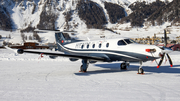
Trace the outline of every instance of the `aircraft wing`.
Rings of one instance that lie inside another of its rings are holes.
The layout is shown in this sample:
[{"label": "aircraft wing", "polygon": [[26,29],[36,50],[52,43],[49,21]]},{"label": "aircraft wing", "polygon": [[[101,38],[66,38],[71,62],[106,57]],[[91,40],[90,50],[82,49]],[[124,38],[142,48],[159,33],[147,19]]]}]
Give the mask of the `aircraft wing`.
[{"label": "aircraft wing", "polygon": [[55,52],[45,52],[41,51],[29,50],[18,49],[17,52],[18,54],[29,53],[36,54],[40,54],[54,56],[59,56],[73,58],[82,59],[86,59],[98,61],[104,61],[107,59],[102,57],[89,56],[81,55],[77,55],[65,54],[57,52],[53,51]]}]

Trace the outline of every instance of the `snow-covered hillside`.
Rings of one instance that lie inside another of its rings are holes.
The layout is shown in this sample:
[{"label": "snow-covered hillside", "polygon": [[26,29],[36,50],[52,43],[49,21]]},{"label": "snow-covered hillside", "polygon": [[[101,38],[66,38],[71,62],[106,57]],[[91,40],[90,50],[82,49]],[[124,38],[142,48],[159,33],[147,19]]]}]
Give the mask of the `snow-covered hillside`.
[{"label": "snow-covered hillside", "polygon": [[[56,29],[60,28],[63,24],[65,21],[65,17],[64,13],[65,13],[71,10],[73,11],[74,9],[75,13],[74,11],[71,22],[69,22],[72,26],[73,24],[71,23],[79,24],[79,27],[84,26],[84,21],[81,21],[78,16],[76,11],[75,11],[78,0],[38,0],[20,0],[17,2],[16,2],[13,0],[1,0],[0,2],[1,6],[5,7],[10,13],[11,17],[13,21],[14,26],[12,27],[19,29],[24,29],[28,27],[29,26],[37,28],[38,24],[39,24],[41,19],[41,15],[43,11],[50,12],[49,14],[55,14],[57,17],[55,25]],[[131,10],[127,7],[134,2],[139,1],[145,1],[149,3],[155,1],[155,0],[115,0],[91,0],[94,2],[98,4],[103,7],[103,9],[108,20],[108,15],[105,8],[104,7],[104,2],[109,2],[120,5],[120,6],[124,7],[127,14],[131,14]],[[169,0],[170,3],[173,0]],[[109,21],[108,24],[111,24]],[[164,1],[166,0],[161,0]],[[48,18],[47,20],[49,20]]]},{"label": "snow-covered hillside", "polygon": [[[106,36],[106,38],[121,37],[137,38],[150,36],[151,37],[155,34],[159,33],[163,33],[163,31],[166,27],[167,26],[171,25],[171,22],[167,22],[159,26],[146,26],[139,28],[133,27],[132,28],[130,23],[121,24],[117,23],[112,24],[109,20],[107,20],[107,24],[105,24],[106,27],[115,31],[116,33],[106,30],[92,28],[88,29],[86,24],[85,21],[80,18],[77,11],[76,12],[76,8],[78,1],[76,0],[18,0],[18,3],[13,0],[1,0],[0,2],[1,6],[6,7],[13,21],[13,28],[18,29],[15,31],[0,31],[0,35],[2,36],[2,39],[0,39],[0,45],[2,45],[3,41],[8,42],[15,44],[19,43],[22,44],[23,42],[20,30],[25,29],[29,27],[34,28],[41,28],[62,29],[60,30],[67,29],[68,26],[70,30],[74,30],[79,32],[72,36],[73,37],[85,40],[86,40],[88,36],[91,40],[99,38],[101,36]],[[104,2],[108,2],[120,5],[121,6],[125,9],[126,14],[129,14],[133,12],[127,7],[131,4],[137,1],[145,1],[149,3],[157,0],[90,0],[96,3],[103,8],[103,10],[105,14],[106,19],[109,19],[110,19],[106,9],[105,10]],[[42,39],[42,43],[53,43],[55,42],[54,37],[54,33],[39,33],[39,35]],[[170,27],[171,33],[170,38],[175,39],[178,35],[179,37],[179,31],[178,27],[174,26]],[[72,11],[71,19],[67,24],[66,19],[67,15],[69,11]],[[28,37],[33,35],[33,33],[32,32],[28,33],[26,32],[22,32]],[[11,38],[5,38],[9,36],[11,36]],[[167,0],[170,2],[173,0]],[[167,1],[165,0],[160,0],[163,1]],[[28,39],[25,41],[29,41]],[[43,17],[46,16],[47,18]]]},{"label": "snow-covered hillside", "polygon": [[[57,0],[31,0],[33,1],[22,0],[18,2],[16,2],[12,0],[3,0],[0,2],[2,6],[6,7],[10,13],[14,23],[14,28],[21,29],[27,28],[28,26],[37,27],[40,21],[40,16],[43,11],[49,11],[58,15],[58,19],[57,19],[55,24],[56,28],[57,29],[62,26],[65,21],[65,17],[63,13],[64,13],[70,10],[75,10],[76,8],[77,1],[75,0],[66,0],[68,1],[61,0],[55,1]],[[80,21],[78,18],[77,13],[73,14],[73,20],[74,20],[82,25],[83,25],[83,21]],[[94,2],[100,3],[101,7],[103,5],[101,0],[94,0]],[[119,0],[117,2],[116,0],[112,2],[117,4]],[[109,1],[110,0],[103,0],[105,1]],[[110,1],[111,2],[113,1]]]}]

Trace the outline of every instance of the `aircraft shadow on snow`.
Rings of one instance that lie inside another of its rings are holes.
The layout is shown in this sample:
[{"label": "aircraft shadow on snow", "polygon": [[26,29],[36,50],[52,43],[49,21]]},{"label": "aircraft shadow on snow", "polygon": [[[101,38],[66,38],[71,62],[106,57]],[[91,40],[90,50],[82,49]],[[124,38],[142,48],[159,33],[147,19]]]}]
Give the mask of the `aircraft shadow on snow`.
[{"label": "aircraft shadow on snow", "polygon": [[[87,76],[95,74],[111,73],[119,72],[123,72],[136,71],[139,69],[139,65],[130,65],[127,69],[129,70],[120,70],[120,64],[118,63],[113,63],[109,64],[95,64],[96,67],[99,68],[97,67],[106,68],[103,70],[98,70],[90,71],[92,70],[88,71],[86,72],[88,73],[75,73],[75,75],[82,76]],[[161,66],[160,68],[156,68],[156,66],[143,66],[143,68],[145,72],[145,74],[160,73],[179,73],[180,75],[180,68],[174,68],[176,67],[180,67],[180,65],[173,65],[173,67],[171,67],[168,65],[166,66]],[[147,72],[149,73],[146,73]]]}]

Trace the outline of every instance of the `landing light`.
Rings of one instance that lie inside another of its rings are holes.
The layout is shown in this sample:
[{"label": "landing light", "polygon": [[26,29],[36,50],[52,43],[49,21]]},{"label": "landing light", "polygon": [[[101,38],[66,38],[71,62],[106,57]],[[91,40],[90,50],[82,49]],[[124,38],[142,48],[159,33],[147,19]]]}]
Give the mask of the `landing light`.
[{"label": "landing light", "polygon": [[146,52],[156,52],[156,49],[145,49]]}]

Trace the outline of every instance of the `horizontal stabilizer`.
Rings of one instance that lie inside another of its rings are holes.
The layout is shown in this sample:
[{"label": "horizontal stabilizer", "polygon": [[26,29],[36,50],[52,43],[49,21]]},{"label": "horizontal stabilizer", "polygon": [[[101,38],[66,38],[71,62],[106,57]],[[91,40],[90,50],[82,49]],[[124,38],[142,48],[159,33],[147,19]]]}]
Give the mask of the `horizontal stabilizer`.
[{"label": "horizontal stabilizer", "polygon": [[77,33],[77,31],[65,31],[57,30],[53,30],[41,29],[36,29],[33,31],[44,32],[52,32],[57,33],[61,32],[66,33]]}]

